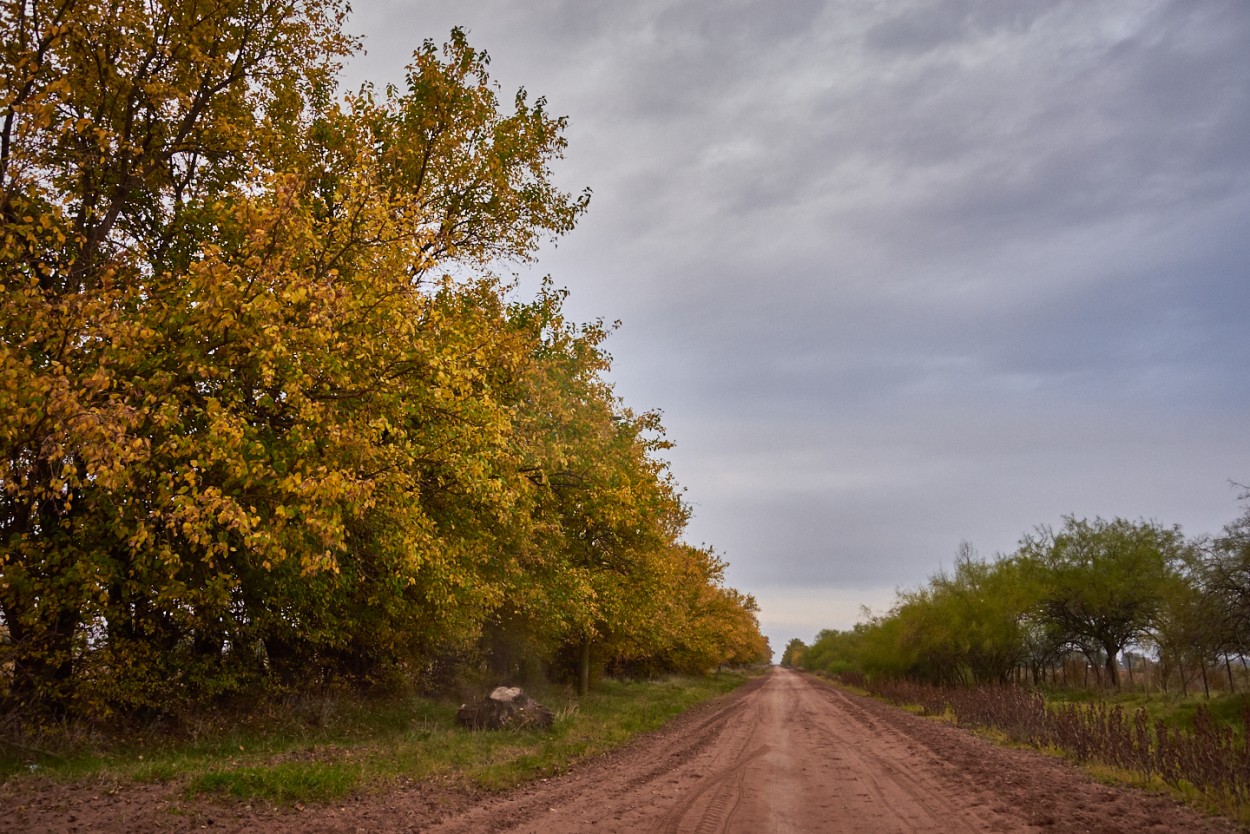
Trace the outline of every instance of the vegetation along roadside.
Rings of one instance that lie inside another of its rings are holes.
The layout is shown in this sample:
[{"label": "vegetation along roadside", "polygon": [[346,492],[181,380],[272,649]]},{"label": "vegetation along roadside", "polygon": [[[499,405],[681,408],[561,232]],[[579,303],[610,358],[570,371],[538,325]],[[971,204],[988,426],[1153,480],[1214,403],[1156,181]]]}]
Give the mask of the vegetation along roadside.
[{"label": "vegetation along roadside", "polygon": [[725,562],[711,549],[684,541],[690,509],[663,456],[670,445],[657,412],[632,410],[614,394],[604,342],[612,327],[566,320],[565,292],[548,281],[524,294],[511,275],[547,242],[570,232],[589,204],[590,190],[566,192],[553,180],[568,122],[524,90],[505,95],[462,30],[418,46],[401,83],[340,89],[340,68],[361,46],[345,29],[348,4],[334,0],[293,3],[52,0],[0,6],[0,697],[0,734],[29,749],[45,724],[166,722],[229,704],[282,701],[315,692],[448,691],[467,676],[575,684],[582,695],[601,677],[650,677],[770,658],[751,597],[724,584]]},{"label": "vegetation along roadside", "polygon": [[551,730],[475,732],[455,726],[455,703],[411,696],[364,700],[349,698],[240,716],[217,715],[183,727],[176,733],[149,729],[141,735],[86,733],[46,738],[47,750],[3,746],[3,781],[42,778],[61,780],[102,778],[118,782],[170,782],[184,785],[188,795],[210,794],[283,803],[333,801],[355,792],[382,790],[399,782],[439,778],[464,788],[503,789],[531,779],[564,772],[580,759],[614,749],[702,702],[731,691],[752,677],[746,670],[703,676],[667,676],[651,681],[602,681],[589,696],[578,698],[566,688],[549,688],[538,693],[557,715]]},{"label": "vegetation along roadside", "polygon": [[1060,530],[1042,527],[1023,538],[1018,551],[987,562],[963,545],[952,572],[937,573],[925,587],[900,592],[892,609],[844,631],[824,630],[810,646],[796,639],[787,646],[782,663],[826,674],[890,700],[1011,741],[1059,752],[1105,777],[1170,791],[1185,799],[1250,822],[1250,512],[1249,508],[1220,535],[1188,537],[1177,528],[1141,521],[1066,518]]}]

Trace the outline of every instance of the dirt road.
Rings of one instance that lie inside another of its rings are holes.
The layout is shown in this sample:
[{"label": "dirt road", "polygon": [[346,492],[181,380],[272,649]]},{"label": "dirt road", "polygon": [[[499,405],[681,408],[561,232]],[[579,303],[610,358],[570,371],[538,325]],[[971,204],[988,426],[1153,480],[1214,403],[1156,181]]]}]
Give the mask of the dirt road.
[{"label": "dirt road", "polygon": [[758,686],[722,704],[695,723],[637,746],[622,761],[565,778],[558,783],[474,808],[428,830],[442,834],[481,832],[539,832],[543,834],[576,834],[580,832],[850,832],[1012,832],[1036,830],[1110,832],[1235,830],[1226,823],[1196,815],[1166,799],[1100,786],[1073,769],[1042,755],[997,748],[963,731],[843,692],[793,671],[777,668]]},{"label": "dirt road", "polygon": [[849,694],[795,672],[777,669],[731,695],[691,712],[659,732],[560,777],[526,786],[505,796],[484,798],[424,784],[331,807],[285,810],[179,802],[155,787],[124,788],[110,795],[97,788],[89,798],[81,787],[47,785],[39,797],[0,796],[0,831],[57,832],[85,831],[350,832],[429,832],[433,834],[635,832],[681,833],[763,832],[1113,832],[1236,831],[1233,825],[1180,807],[1163,797],[1103,786],[1055,759],[1026,751],[1001,749],[958,729]]}]

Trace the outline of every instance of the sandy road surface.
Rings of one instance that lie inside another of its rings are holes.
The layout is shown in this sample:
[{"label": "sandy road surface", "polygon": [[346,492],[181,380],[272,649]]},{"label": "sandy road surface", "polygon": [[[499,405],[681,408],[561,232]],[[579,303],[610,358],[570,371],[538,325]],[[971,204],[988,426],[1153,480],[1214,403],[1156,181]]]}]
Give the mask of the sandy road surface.
[{"label": "sandy road surface", "polygon": [[796,672],[777,667],[758,687],[724,703],[683,732],[642,745],[607,771],[573,775],[558,785],[476,807],[428,830],[442,834],[481,832],[540,832],[544,834],[575,834],[579,832],[744,832],[842,832],[872,834],[884,832],[1151,831],[1231,831],[1225,823],[1198,816],[1166,800],[1100,786],[1065,765],[1038,754],[999,749],[963,731],[849,694]]},{"label": "sandy road surface", "polygon": [[980,803],[970,805],[945,798],[948,789],[939,764],[920,755],[907,736],[881,726],[842,693],[788,670],[776,669],[760,687],[703,720],[684,735],[657,746],[641,769],[618,768],[593,782],[552,794],[545,808],[528,796],[476,808],[430,831],[463,833],[493,830],[555,834],[595,830],[605,832],[958,832],[1018,830],[1021,825]]},{"label": "sandy road surface", "polygon": [[730,695],[697,709],[626,748],[577,768],[565,776],[525,786],[505,796],[484,798],[425,783],[331,807],[279,810],[178,800],[175,788],[137,786],[108,791],[97,785],[23,787],[17,796],[8,784],[0,790],[0,831],[49,832],[195,831],[238,832],[429,832],[438,834],[636,832],[683,834],[794,832],[1161,832],[1236,831],[1232,824],[1179,807],[1166,798],[1099,785],[1067,765],[1034,752],[1000,749],[963,731],[837,690],[825,683],[781,668]]}]

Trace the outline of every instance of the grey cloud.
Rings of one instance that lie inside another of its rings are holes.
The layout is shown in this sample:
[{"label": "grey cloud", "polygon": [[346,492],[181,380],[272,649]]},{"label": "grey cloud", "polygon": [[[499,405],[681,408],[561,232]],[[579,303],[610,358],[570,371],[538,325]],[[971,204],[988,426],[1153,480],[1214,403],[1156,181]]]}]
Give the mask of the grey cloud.
[{"label": "grey cloud", "polygon": [[872,26],[865,34],[865,42],[871,48],[891,53],[902,52],[914,54],[923,54],[941,46],[961,41],[967,36],[968,13],[973,4],[966,2],[929,3],[914,7]]},{"label": "grey cloud", "polygon": [[[977,0],[945,0],[945,2],[927,2],[915,3],[894,15],[871,26],[864,36],[865,43],[872,49],[888,53],[924,54],[941,47],[955,47],[971,38],[984,38],[1002,31],[1019,34],[1028,30],[1036,20],[1046,14],[1052,14],[1069,3],[1058,3],[1053,0],[1036,0],[1032,2],[988,3]],[[893,9],[901,4],[892,4]]]},{"label": "grey cloud", "polygon": [[778,41],[782,42],[807,34],[827,6],[826,0],[730,0],[717,4],[674,3],[658,17],[659,28],[687,32],[702,41],[713,45],[740,44],[749,51],[760,51],[775,48]]},{"label": "grey cloud", "polygon": [[1250,413],[1250,250],[1244,222],[1250,215],[1250,9],[1241,0],[998,2],[979,0],[700,3],[687,0],[385,3],[369,5],[371,67],[403,66],[398,48],[464,23],[505,89],[523,85],[570,117],[569,158],[559,169],[567,188],[594,187],[592,209],[573,234],[543,254],[537,268],[571,289],[570,316],[625,320],[610,341],[618,390],[636,408],[662,407],[674,441],[673,466],[696,510],[690,538],[716,545],[732,562],[731,578],[746,585],[914,585],[968,538],[985,553],[1012,548],[1021,532],[1066,513],[1144,516],[1212,532],[1239,511],[1227,479],[1249,479],[1245,416]]}]

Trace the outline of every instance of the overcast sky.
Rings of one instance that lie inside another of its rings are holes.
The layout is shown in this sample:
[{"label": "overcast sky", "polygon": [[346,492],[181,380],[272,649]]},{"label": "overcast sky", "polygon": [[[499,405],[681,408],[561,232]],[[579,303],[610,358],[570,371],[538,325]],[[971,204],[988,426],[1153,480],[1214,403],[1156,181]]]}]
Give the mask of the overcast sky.
[{"label": "overcast sky", "polygon": [[348,28],[364,36],[367,53],[350,64],[347,81],[401,82],[413,49],[462,25],[474,46],[487,51],[505,103],[521,85],[569,118],[569,149],[557,179],[566,190],[594,189],[590,210],[575,231],[542,253],[536,268],[570,290],[571,317],[623,321],[609,342],[617,393],[635,410],[661,409],[672,440],[671,465],[695,513],[687,538],[714,546],[731,564],[729,582],[759,598],[762,624],[778,654],[789,639],[855,623],[861,604],[884,611],[897,587],[915,587],[952,561],[962,540],[987,557],[1014,550],[1022,534],[1065,515],[1141,518],[1212,534],[1242,513],[1233,481],[1250,482],[1250,4],[1243,0],[629,0],[357,0]]}]

